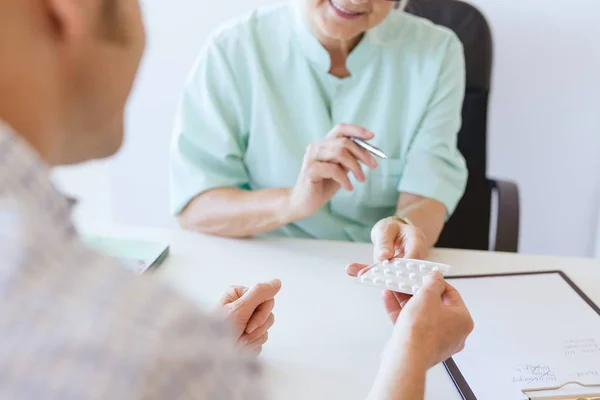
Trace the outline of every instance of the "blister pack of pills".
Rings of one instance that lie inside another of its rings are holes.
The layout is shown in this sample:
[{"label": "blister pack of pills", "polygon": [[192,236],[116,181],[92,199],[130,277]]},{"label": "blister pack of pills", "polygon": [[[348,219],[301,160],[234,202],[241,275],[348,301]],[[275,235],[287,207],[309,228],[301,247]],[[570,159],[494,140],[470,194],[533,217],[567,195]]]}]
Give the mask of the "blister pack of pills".
[{"label": "blister pack of pills", "polygon": [[398,259],[386,260],[374,265],[366,272],[358,278],[358,282],[364,285],[372,286],[408,294],[415,294],[422,285],[424,277],[434,271],[440,271],[443,275],[447,274],[451,267],[448,265],[419,260],[406,259],[396,258]]}]

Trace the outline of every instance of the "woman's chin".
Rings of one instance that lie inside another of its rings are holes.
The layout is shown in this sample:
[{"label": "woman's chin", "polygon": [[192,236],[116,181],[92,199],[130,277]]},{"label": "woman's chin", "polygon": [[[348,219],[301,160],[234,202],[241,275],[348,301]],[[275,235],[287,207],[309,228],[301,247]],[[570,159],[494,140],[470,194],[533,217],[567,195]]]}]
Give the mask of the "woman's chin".
[{"label": "woman's chin", "polygon": [[364,30],[355,28],[351,29],[348,27],[334,25],[329,23],[327,27],[326,25],[322,30],[328,38],[332,40],[345,41],[350,41],[364,33]]}]

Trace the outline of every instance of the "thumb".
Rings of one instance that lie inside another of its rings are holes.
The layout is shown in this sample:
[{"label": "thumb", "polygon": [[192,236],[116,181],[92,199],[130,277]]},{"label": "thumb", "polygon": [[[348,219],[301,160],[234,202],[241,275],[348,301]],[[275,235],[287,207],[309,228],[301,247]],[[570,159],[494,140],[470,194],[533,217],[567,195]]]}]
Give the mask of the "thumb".
[{"label": "thumb", "polygon": [[280,279],[275,279],[266,283],[259,283],[253,286],[237,301],[240,308],[248,309],[248,311],[252,311],[261,304],[274,298],[280,290],[282,285]]},{"label": "thumb", "polygon": [[390,223],[386,221],[382,221],[373,228],[372,234],[372,238],[374,245],[374,259],[377,261],[387,260],[393,258],[395,253],[395,244],[400,230],[398,224],[394,222]]},{"label": "thumb", "polygon": [[441,300],[442,296],[446,290],[447,284],[444,279],[442,273],[438,271],[434,271],[434,272],[426,276],[423,280],[423,284],[418,294],[421,292],[437,297]]}]

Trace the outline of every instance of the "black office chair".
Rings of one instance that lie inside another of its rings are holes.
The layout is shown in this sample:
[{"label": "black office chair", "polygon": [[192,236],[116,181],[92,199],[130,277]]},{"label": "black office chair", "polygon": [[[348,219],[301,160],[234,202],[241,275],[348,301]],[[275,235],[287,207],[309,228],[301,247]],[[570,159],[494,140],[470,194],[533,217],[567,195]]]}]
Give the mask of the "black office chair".
[{"label": "black office chair", "polygon": [[[516,252],[518,248],[519,228],[519,194],[517,186],[510,182],[488,179],[486,174],[487,162],[487,117],[492,67],[492,55],[493,51],[491,30],[484,16],[474,6],[458,0],[411,0],[407,12],[429,19],[435,23],[452,29],[462,41],[465,51],[467,75],[466,92],[463,108],[463,124],[458,136],[458,146],[467,163],[469,175],[466,191],[455,212],[448,222],[438,242],[438,247]],[[494,192],[497,196],[495,215],[495,232],[490,231],[492,224],[492,200]]]}]

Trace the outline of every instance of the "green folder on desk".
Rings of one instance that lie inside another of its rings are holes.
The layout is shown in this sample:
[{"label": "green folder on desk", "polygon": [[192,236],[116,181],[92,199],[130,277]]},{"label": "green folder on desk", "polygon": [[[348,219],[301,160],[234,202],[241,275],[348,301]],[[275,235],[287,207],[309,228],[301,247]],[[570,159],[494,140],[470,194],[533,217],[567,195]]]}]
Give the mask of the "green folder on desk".
[{"label": "green folder on desk", "polygon": [[141,274],[148,270],[157,268],[167,257],[169,253],[169,246],[163,243],[131,239],[126,239],[92,236],[85,236],[81,238],[85,244],[92,249],[98,252],[120,260],[126,267],[131,269],[135,272]]}]

